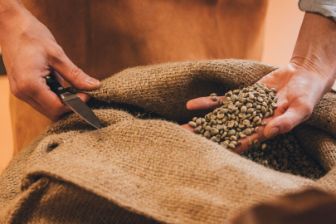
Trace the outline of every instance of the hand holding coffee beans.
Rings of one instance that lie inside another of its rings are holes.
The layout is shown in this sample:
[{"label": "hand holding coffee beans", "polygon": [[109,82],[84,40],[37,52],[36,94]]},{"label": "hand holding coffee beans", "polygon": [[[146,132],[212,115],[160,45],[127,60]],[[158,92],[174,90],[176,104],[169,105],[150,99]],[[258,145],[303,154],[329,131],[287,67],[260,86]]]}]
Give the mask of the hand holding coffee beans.
[{"label": "hand holding coffee beans", "polygon": [[[258,139],[263,134],[257,133],[257,128],[266,124],[265,121],[274,118],[274,111],[276,108],[277,99],[275,89],[266,87],[264,84],[256,83],[256,84],[240,89],[231,90],[221,97],[214,93],[209,96],[196,99],[197,103],[201,101],[196,107],[200,109],[204,103],[208,106],[203,108],[216,107],[213,111],[207,114],[203,117],[194,117],[188,124],[196,134],[199,134],[235,152],[242,152],[240,144],[247,139]],[[245,157],[265,166],[276,170],[306,177],[313,179],[317,179],[325,174],[323,168],[306,154],[300,147],[298,143],[291,133],[281,135],[274,139],[270,139],[266,142],[262,144],[255,140],[250,142],[253,147],[241,155]]]}]

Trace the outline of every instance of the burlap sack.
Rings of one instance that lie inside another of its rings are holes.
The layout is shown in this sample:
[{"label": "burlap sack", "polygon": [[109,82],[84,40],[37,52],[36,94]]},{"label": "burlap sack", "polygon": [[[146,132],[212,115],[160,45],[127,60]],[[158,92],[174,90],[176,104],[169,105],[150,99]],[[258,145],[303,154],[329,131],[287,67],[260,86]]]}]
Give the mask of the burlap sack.
[{"label": "burlap sack", "polygon": [[216,61],[188,62],[131,68],[116,74],[104,81],[101,89],[92,93],[91,106],[96,108],[95,112],[106,124],[105,129],[93,130],[75,115],[71,115],[51,127],[49,131],[15,158],[0,178],[0,219],[2,223],[147,223],[155,222],[178,223],[227,223],[232,216],[248,206],[283,193],[292,192],[310,186],[319,187],[331,192],[336,192],[335,180],[336,128],[336,94],[329,93],[321,100],[310,120],[299,128],[295,133],[307,152],[311,154],[329,172],[317,181],[275,171],[264,167],[227,150],[221,146],[186,130],[171,121],[183,122],[195,115],[185,109],[185,102],[192,98],[207,95],[212,92],[223,93],[229,89],[252,84],[264,75],[272,71],[273,67],[255,62],[232,60]]}]

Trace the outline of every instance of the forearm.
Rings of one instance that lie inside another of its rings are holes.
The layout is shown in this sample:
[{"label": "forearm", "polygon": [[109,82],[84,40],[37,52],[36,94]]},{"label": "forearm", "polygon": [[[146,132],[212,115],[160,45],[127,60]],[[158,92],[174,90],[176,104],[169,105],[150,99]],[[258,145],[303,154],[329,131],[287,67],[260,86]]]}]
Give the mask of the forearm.
[{"label": "forearm", "polygon": [[20,5],[20,1],[18,0],[0,0],[0,11],[1,13],[11,9],[12,8],[18,5],[19,3]]},{"label": "forearm", "polygon": [[20,0],[0,0],[0,42],[4,36],[15,33],[15,30],[20,30],[20,27],[22,30],[22,26],[18,26],[19,23],[23,25],[25,20],[24,18],[30,13],[25,8],[21,2]]},{"label": "forearm", "polygon": [[313,71],[317,74],[321,75],[325,79],[326,91],[331,88],[331,86],[336,77],[336,23],[332,20],[322,16],[310,13],[306,13],[303,22],[292,57],[291,62],[306,69]]},{"label": "forearm", "polygon": [[303,11],[307,12],[316,13],[320,14],[326,17],[328,17],[336,21],[336,5],[334,0],[300,0],[299,3],[299,8]]},{"label": "forearm", "polygon": [[1,24],[5,24],[9,20],[8,16],[10,16],[10,17],[18,12],[24,7],[21,2],[20,0],[0,0],[0,22]]}]

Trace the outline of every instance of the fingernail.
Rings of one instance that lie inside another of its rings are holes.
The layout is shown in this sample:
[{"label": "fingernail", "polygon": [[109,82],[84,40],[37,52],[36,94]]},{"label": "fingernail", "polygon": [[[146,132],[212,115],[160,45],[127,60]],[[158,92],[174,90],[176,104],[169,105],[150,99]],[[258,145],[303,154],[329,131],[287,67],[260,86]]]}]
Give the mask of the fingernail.
[{"label": "fingernail", "polygon": [[214,102],[218,102],[219,98],[218,100],[218,96],[213,96],[215,95],[211,96],[210,95],[210,99]]},{"label": "fingernail", "polygon": [[90,78],[86,78],[85,82],[86,80],[86,84],[87,83],[91,85],[97,86],[100,85],[100,81],[96,79],[92,78],[88,77]]},{"label": "fingernail", "polygon": [[261,127],[260,126],[255,128],[255,132],[258,133]]},{"label": "fingernail", "polygon": [[279,128],[275,127],[271,128],[268,132],[269,133],[265,133],[265,134],[267,138],[271,138],[275,136],[279,133]]}]

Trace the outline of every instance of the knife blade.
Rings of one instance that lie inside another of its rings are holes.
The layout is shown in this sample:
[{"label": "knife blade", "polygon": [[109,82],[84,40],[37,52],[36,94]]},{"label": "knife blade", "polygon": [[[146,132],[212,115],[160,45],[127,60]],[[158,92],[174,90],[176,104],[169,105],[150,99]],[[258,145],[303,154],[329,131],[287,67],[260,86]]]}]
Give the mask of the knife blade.
[{"label": "knife blade", "polygon": [[76,94],[76,93],[75,89],[71,87],[65,88],[57,81],[56,76],[59,75],[56,70],[51,70],[50,74],[49,75],[45,77],[47,84],[53,92],[57,94],[57,96],[61,99],[63,103],[69,107],[72,111],[79,115],[82,119],[95,128],[98,129],[102,128],[103,126],[99,119],[98,118],[94,113]]}]

